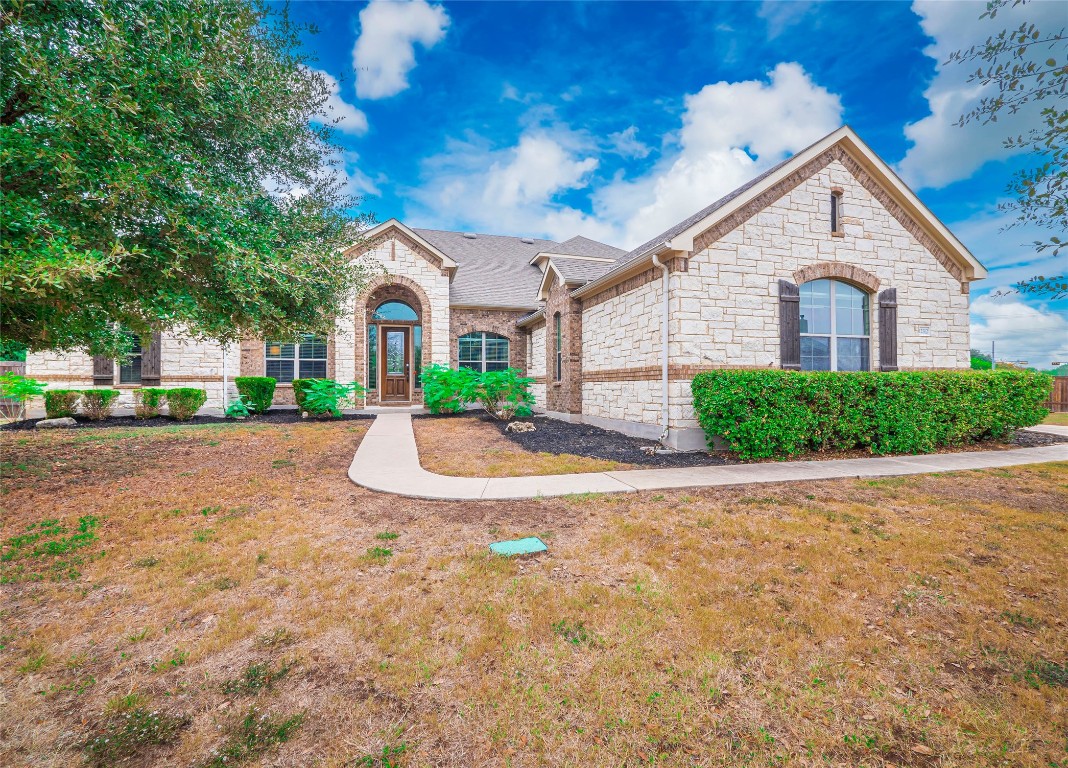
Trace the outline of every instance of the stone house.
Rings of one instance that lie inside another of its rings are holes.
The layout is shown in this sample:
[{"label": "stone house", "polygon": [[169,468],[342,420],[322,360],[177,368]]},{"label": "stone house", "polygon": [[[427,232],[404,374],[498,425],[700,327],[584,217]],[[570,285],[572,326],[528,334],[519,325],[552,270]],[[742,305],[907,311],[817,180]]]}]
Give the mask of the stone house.
[{"label": "stone house", "polygon": [[969,364],[969,284],[987,273],[970,252],[848,127],[843,127],[630,252],[580,237],[559,241],[411,228],[394,219],[372,228],[350,252],[352,259],[370,261],[374,275],[327,339],[305,337],[297,343],[252,338],[230,348],[162,333],[134,359],[119,361],[79,355],[30,354],[27,373],[54,386],[199,386],[208,389],[208,407],[222,407],[224,384],[237,375],[270,375],[279,380],[276,403],[292,403],[291,379],[321,376],[364,383],[369,393],[361,406],[415,405],[421,402],[420,369],[430,363],[486,370],[516,367],[533,377],[537,408],[554,417],[597,425],[691,449],[705,446],[693,412],[689,383],[696,372],[716,368],[783,368],[797,370],[881,370],[966,368]]}]

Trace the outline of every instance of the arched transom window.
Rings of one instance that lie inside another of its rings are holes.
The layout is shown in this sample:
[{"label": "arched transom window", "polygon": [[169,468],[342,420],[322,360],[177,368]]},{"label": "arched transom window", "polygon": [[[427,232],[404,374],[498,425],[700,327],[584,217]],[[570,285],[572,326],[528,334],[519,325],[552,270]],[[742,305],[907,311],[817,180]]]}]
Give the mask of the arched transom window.
[{"label": "arched transom window", "polygon": [[861,371],[870,369],[870,311],[868,293],[839,280],[819,279],[800,285],[801,370]]},{"label": "arched transom window", "polygon": [[414,322],[418,320],[418,316],[415,310],[405,302],[394,300],[385,302],[377,307],[373,313],[372,319],[375,321],[403,321]]},{"label": "arched transom window", "polygon": [[462,335],[458,341],[458,362],[460,367],[467,368],[480,372],[506,370],[509,366],[509,340],[505,337],[497,334],[486,332],[474,332]]}]

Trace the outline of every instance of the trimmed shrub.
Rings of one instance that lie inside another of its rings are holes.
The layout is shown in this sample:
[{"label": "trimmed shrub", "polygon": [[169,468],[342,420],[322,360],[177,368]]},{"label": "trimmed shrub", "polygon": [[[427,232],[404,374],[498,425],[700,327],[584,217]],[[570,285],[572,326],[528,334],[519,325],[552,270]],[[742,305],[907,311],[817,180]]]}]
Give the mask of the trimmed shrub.
[{"label": "trimmed shrub", "polygon": [[242,400],[250,410],[256,413],[264,413],[271,407],[276,386],[276,379],[269,377],[253,377],[235,377],[234,382]]},{"label": "trimmed shrub", "polygon": [[306,393],[311,386],[313,382],[320,380],[318,379],[307,378],[305,379],[293,379],[292,384],[295,404],[302,411],[306,410],[305,405],[305,397]]},{"label": "trimmed shrub", "polygon": [[141,419],[153,418],[158,416],[165,400],[167,390],[160,388],[141,388],[134,390],[133,394],[134,402],[135,417]]},{"label": "trimmed shrub", "polygon": [[82,395],[81,391],[57,389],[44,391],[46,418],[52,419],[75,416],[78,402]]},{"label": "trimmed shrub", "polygon": [[479,373],[466,368],[454,369],[435,364],[424,367],[421,374],[424,404],[432,413],[456,413],[464,411],[468,404],[475,401],[475,386],[479,377]]},{"label": "trimmed shrub", "polygon": [[46,384],[9,371],[0,375],[0,414],[3,418],[15,421],[21,420],[25,417],[26,404],[35,397],[41,396],[45,392]]},{"label": "trimmed shrub", "polygon": [[198,410],[206,401],[206,391],[202,389],[185,387],[186,388],[175,388],[166,390],[166,398],[171,418],[179,420],[188,420],[193,418]]},{"label": "trimmed shrub", "polygon": [[91,420],[102,420],[110,417],[114,402],[119,396],[119,391],[111,389],[93,389],[81,391],[81,405],[84,414]]},{"label": "trimmed shrub", "polygon": [[813,451],[864,449],[874,454],[901,453],[925,453],[987,439],[1002,439],[1014,430],[1039,423],[1048,412],[1041,405],[1049,397],[1051,382],[1047,375],[1023,371],[840,372],[795,372],[776,370],[720,370],[697,374],[692,383],[694,408],[711,446],[713,437],[720,437],[743,458],[787,457]]}]

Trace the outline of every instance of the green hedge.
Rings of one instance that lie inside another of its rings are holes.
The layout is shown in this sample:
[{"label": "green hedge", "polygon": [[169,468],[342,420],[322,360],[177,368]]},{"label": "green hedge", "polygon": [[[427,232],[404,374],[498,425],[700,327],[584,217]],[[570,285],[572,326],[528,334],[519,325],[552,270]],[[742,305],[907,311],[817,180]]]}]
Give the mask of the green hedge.
[{"label": "green hedge", "polygon": [[235,377],[234,381],[237,389],[246,405],[255,413],[264,413],[271,407],[276,386],[276,380],[272,377],[253,377]]},{"label": "green hedge", "polygon": [[84,414],[91,420],[102,420],[111,416],[111,410],[115,401],[119,396],[119,391],[112,389],[90,389],[82,391],[81,403]]},{"label": "green hedge", "polygon": [[206,390],[197,388],[175,388],[166,390],[166,399],[171,417],[177,420],[190,420],[206,401]]},{"label": "green hedge", "polygon": [[46,418],[51,419],[69,417],[73,417],[76,412],[77,404],[82,395],[80,391],[72,390],[57,389],[44,391],[44,398],[46,414]]},{"label": "green hedge", "polygon": [[864,449],[874,454],[925,453],[982,440],[1004,438],[1015,429],[1039,423],[1048,412],[1041,406],[1051,393],[1051,377],[1033,372],[1005,371],[859,372],[793,372],[777,370],[727,370],[699,373],[692,382],[695,412],[710,442],[718,436],[743,458],[787,457],[814,451]]},{"label": "green hedge", "polygon": [[301,411],[305,410],[305,397],[306,393],[316,379],[293,379],[292,384],[295,403]]},{"label": "green hedge", "polygon": [[160,388],[140,388],[133,391],[134,403],[135,417],[141,419],[146,419],[158,417],[164,403],[167,390]]}]

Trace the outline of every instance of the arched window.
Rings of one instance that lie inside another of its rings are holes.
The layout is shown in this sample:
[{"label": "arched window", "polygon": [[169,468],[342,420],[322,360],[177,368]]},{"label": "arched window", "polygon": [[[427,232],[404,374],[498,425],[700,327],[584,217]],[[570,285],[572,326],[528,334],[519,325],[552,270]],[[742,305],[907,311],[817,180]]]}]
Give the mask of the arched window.
[{"label": "arched window", "polygon": [[415,310],[410,306],[404,302],[397,300],[383,302],[373,313],[372,320],[377,321],[403,321],[414,322],[418,320],[418,316]]},{"label": "arched window", "polygon": [[868,293],[839,280],[819,279],[800,285],[800,318],[801,370],[861,371],[870,369],[870,309]]},{"label": "arched window", "polygon": [[506,370],[509,366],[509,340],[505,337],[497,334],[485,332],[474,332],[462,335],[458,341],[458,361],[460,367],[467,368],[480,372]]}]

